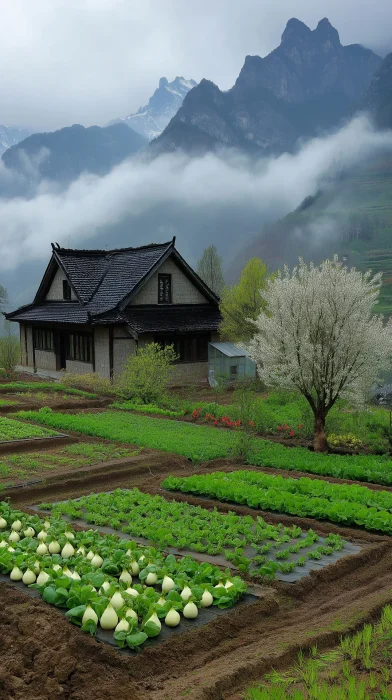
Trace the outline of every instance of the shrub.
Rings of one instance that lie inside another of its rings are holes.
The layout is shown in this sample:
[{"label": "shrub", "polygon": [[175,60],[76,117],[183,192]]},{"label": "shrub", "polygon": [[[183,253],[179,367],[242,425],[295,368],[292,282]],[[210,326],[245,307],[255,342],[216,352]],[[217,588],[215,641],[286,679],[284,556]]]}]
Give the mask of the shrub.
[{"label": "shrub", "polygon": [[20,344],[17,337],[10,332],[5,336],[0,338],[0,367],[6,377],[11,377],[11,379],[16,366],[20,361]]},{"label": "shrub", "polygon": [[141,399],[145,404],[155,403],[163,398],[164,393],[167,389],[172,369],[172,364],[178,358],[172,345],[163,347],[157,343],[150,343],[143,348],[139,349],[137,353],[128,357],[124,371],[120,379],[117,392],[122,398],[128,399]]},{"label": "shrub", "polygon": [[329,444],[334,447],[345,447],[350,449],[355,450],[363,448],[363,442],[354,435],[350,434],[342,435],[330,434],[328,437]]},{"label": "shrub", "polygon": [[64,386],[82,390],[86,390],[94,394],[107,395],[113,395],[115,391],[109,379],[104,378],[94,373],[79,374],[65,373],[61,378],[61,382]]}]

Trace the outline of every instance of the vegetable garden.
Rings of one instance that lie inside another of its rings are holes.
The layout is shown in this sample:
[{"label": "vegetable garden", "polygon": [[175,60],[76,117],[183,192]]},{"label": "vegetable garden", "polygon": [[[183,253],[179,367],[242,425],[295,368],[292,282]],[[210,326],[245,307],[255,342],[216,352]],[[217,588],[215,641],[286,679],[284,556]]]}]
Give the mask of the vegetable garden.
[{"label": "vegetable garden", "polygon": [[[16,622],[8,637],[20,650],[25,634],[23,684],[45,700],[59,696],[89,700],[97,698],[96,677],[108,700],[114,699],[121,689],[130,700],[146,695],[153,700],[169,700],[186,697],[196,700],[234,700],[240,691],[252,697],[274,697],[275,683],[259,681],[267,671],[286,669],[294,650],[339,643],[340,636],[374,616],[391,600],[392,573],[390,569],[392,516],[391,461],[388,456],[315,454],[300,448],[289,448],[252,435],[247,468],[229,461],[236,453],[240,431],[165,419],[179,417],[175,406],[162,407],[161,419],[139,414],[138,404],[105,411],[58,413],[49,408],[17,414],[14,420],[4,419],[9,432],[38,431],[42,434],[74,431],[82,442],[64,447],[4,456],[0,463],[0,473],[21,477],[16,490],[6,486],[0,509],[0,633],[5,612]],[[14,656],[3,654],[3,664],[8,670],[6,684],[0,672],[0,695],[19,698]],[[27,650],[37,634],[48,655],[46,663],[27,660]],[[385,484],[385,488],[339,483],[313,477],[320,474]],[[56,677],[59,660],[52,630],[57,629],[67,661],[61,681]],[[44,476],[43,469],[53,469],[54,476],[31,488],[22,481],[35,474]],[[27,605],[26,624],[19,618],[22,605]],[[282,470],[278,474],[262,471],[263,465]],[[290,697],[290,687],[282,685],[278,691]],[[312,473],[312,479],[296,472]]]},{"label": "vegetable garden", "polygon": [[34,438],[42,438],[56,436],[55,432],[38,426],[26,424],[19,421],[9,419],[5,417],[0,417],[0,442],[5,441],[13,441]]},{"label": "vegetable garden", "polygon": [[120,540],[115,536],[103,536],[91,530],[77,533],[63,522],[52,518],[45,520],[16,511],[1,503],[0,508],[0,572],[9,575],[11,581],[18,581],[39,591],[44,602],[67,610],[66,617],[85,632],[96,634],[98,626],[103,630],[112,632],[117,646],[138,649],[150,638],[160,635],[163,620],[167,627],[178,627],[182,615],[187,619],[197,619],[200,609],[216,605],[220,609],[231,608],[246,590],[246,584],[238,577],[231,577],[220,569],[209,564],[199,564],[189,556],[177,560],[173,555],[164,556],[162,552],[153,548],[140,547],[134,541]]},{"label": "vegetable garden", "polygon": [[240,504],[246,504],[251,507],[281,512],[302,517],[312,517],[348,525],[357,525],[368,529],[392,534],[392,492],[376,491],[356,485],[334,484],[324,481],[306,478],[294,479],[248,471],[237,471],[230,473],[216,473],[182,478],[178,477],[170,477],[162,483],[165,488],[171,490],[179,490],[184,493],[194,493]]},{"label": "vegetable garden", "polygon": [[40,509],[49,510],[55,516],[66,516],[71,520],[81,520],[97,526],[108,526],[127,535],[145,537],[156,546],[167,547],[224,556],[225,560],[220,559],[219,563],[232,564],[240,571],[258,575],[269,580],[280,574],[290,574],[295,569],[298,573],[307,562],[324,560],[327,565],[329,556],[339,553],[345,557],[347,553],[347,543],[338,535],[331,534],[324,539],[312,530],[304,531],[298,526],[287,527],[270,525],[262,518],[242,517],[232,513],[226,515],[184,503],[169,502],[160,496],[151,496],[134,489],[130,491],[119,490],[108,494],[91,495],[57,504],[41,504]]}]

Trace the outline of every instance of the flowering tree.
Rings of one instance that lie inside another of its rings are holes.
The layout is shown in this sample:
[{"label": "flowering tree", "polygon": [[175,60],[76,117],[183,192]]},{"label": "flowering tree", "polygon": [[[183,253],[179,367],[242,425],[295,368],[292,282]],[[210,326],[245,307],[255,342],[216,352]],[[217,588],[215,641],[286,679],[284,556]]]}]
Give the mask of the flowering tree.
[{"label": "flowering tree", "polygon": [[326,415],[341,396],[357,402],[363,399],[378,377],[380,370],[390,366],[392,353],[392,320],[384,325],[382,317],[371,314],[381,286],[381,273],[372,277],[370,271],[364,274],[354,269],[348,270],[335,256],[333,260],[326,260],[318,267],[311,263],[308,267],[301,258],[299,265],[291,271],[287,268],[267,283],[266,289],[261,292],[269,314],[262,310],[256,321],[257,331],[250,343],[250,352],[257,365],[260,376],[267,384],[298,391],[306,398],[314,414],[315,451],[324,451],[328,448],[325,432]]}]

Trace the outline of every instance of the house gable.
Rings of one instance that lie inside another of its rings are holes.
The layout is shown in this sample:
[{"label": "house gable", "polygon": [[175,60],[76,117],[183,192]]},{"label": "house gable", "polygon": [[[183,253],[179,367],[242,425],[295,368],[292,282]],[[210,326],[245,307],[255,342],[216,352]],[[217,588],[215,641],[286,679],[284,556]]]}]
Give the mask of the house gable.
[{"label": "house gable", "polygon": [[[63,301],[63,281],[69,281],[64,271],[58,266],[44,299],[46,301]],[[71,301],[78,301],[74,291],[71,286]]]},{"label": "house gable", "polygon": [[167,274],[171,276],[172,304],[180,305],[183,304],[205,304],[209,303],[209,298],[208,300],[185,272],[181,270],[174,258],[171,256],[164,261],[130,301],[129,306],[142,305],[154,305],[158,304],[158,280],[160,274]]}]

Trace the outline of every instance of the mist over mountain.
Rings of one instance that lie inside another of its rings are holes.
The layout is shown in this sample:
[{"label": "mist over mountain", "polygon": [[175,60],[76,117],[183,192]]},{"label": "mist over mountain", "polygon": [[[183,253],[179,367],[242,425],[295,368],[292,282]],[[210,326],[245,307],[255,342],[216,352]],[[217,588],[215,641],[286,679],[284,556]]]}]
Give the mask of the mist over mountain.
[{"label": "mist over mountain", "polygon": [[30,136],[31,132],[24,128],[14,127],[3,125],[0,124],[0,156],[10,147],[17,144],[24,139]]},{"label": "mist over mountain", "polygon": [[224,93],[212,81],[202,80],[185,98],[182,106],[161,135],[152,144],[155,153],[168,152],[181,148],[189,152],[204,152],[220,146],[239,148],[252,154],[279,153],[292,149],[299,138],[308,138],[337,126],[350,116],[382,61],[375,53],[358,44],[342,46],[338,32],[325,17],[313,31],[300,20],[293,18],[288,23],[283,33],[280,46],[264,58],[257,56],[247,56],[235,85]]},{"label": "mist over mountain", "polygon": [[380,67],[373,77],[371,83],[362,100],[360,107],[370,113],[375,123],[379,128],[386,129],[392,129],[392,53],[389,53],[385,58]]},{"label": "mist over mountain", "polygon": [[148,104],[142,107],[135,113],[119,119],[113,120],[110,124],[122,122],[150,141],[160,135],[181,106],[185,95],[198,84],[192,79],[188,80],[178,75],[171,83],[164,76],[159,80],[159,86],[149,100]]},{"label": "mist over mountain", "polygon": [[68,183],[78,178],[84,171],[97,175],[104,175],[126,158],[132,156],[143,148],[148,143],[143,137],[124,124],[120,123],[105,127],[92,126],[87,128],[77,124],[54,132],[33,134],[8,150],[2,155],[2,160],[6,168],[37,181],[46,180],[53,180],[60,183]]},{"label": "mist over mountain", "polygon": [[[224,259],[230,282],[251,254],[261,255],[273,268],[306,252],[316,257],[335,247],[337,220],[329,215],[329,207],[346,210],[346,199],[356,186],[350,178],[364,162],[374,162],[375,171],[381,175],[392,146],[392,133],[376,130],[365,116],[352,117],[364,108],[372,114],[378,127],[386,125],[377,115],[390,86],[389,56],[383,60],[360,45],[342,46],[337,32],[326,19],[321,21],[313,31],[298,20],[289,20],[279,47],[265,58],[247,57],[234,87],[224,93],[207,80],[190,89],[192,81],[186,81],[188,91],[178,111],[160,136],[149,145],[147,139],[128,126],[134,120],[150,135],[151,119],[160,128],[158,117],[166,118],[173,107],[173,93],[180,103],[184,95],[177,91],[179,78],[169,84],[164,78],[145,109],[106,127],[83,127],[77,124],[51,133],[35,134],[7,150],[0,161],[0,219],[3,225],[0,246],[1,283],[9,288],[13,306],[30,300],[47,260],[50,241],[55,240],[65,247],[119,247],[162,241],[176,235],[180,251],[194,265],[205,246],[214,242]],[[377,174],[373,194],[380,191],[381,209],[392,199],[392,185],[385,188]],[[391,230],[380,224],[379,245],[391,248]],[[347,179],[343,198],[337,199],[343,177]],[[314,197],[324,205],[319,209],[310,207]],[[347,223],[338,219],[338,233]],[[318,192],[335,194],[319,199]],[[25,282],[22,290],[19,282],[20,274]],[[308,203],[297,213],[302,201]]]}]

